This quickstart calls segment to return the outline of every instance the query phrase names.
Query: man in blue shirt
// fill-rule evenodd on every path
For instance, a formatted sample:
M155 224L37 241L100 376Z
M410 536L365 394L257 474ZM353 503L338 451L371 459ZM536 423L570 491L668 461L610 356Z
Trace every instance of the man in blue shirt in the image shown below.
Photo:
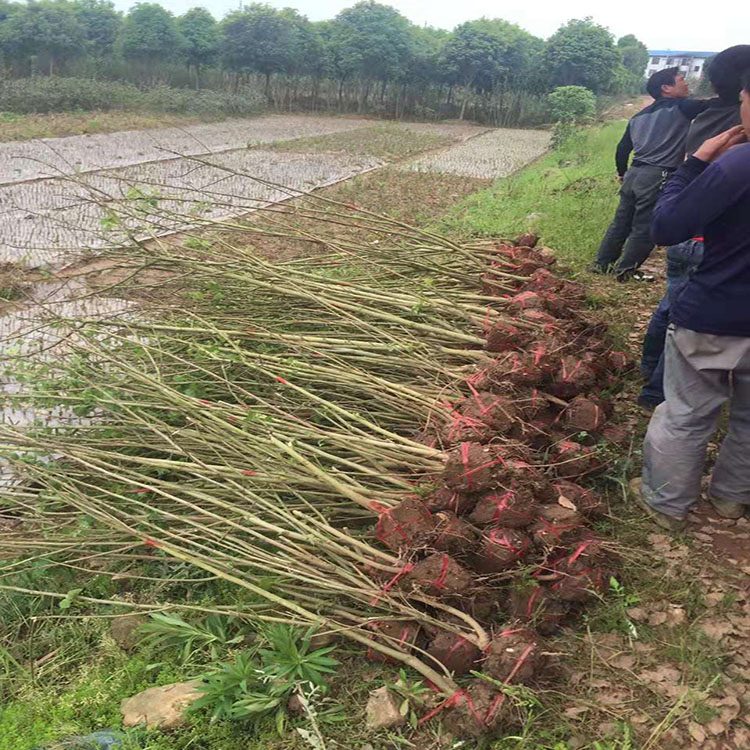
M654 210L652 237L657 244L673 245L696 236L705 237L704 258L671 308L672 325L668 331L665 352L664 402L655 409L645 438L643 476L630 483L633 495L661 527L677 531L685 528L688 511L699 499L707 445L714 432L722 404L730 402L729 427L713 471L709 499L719 514L728 518L739 518L750 503L750 143L745 142L750 131L750 72L743 81L741 112L742 124L704 142L668 182Z
M709 106L706 101L688 99L688 85L677 67L653 73L647 84L647 91L656 101L631 118L616 151L616 163L618 179L622 184L619 204L614 218L599 248L592 270L601 273L614 272L618 280L623 281L638 277L637 270L653 250L654 244L650 236L650 227L653 208L666 181L684 159L686 138L691 121ZM635 153L632 164L627 167L631 151Z

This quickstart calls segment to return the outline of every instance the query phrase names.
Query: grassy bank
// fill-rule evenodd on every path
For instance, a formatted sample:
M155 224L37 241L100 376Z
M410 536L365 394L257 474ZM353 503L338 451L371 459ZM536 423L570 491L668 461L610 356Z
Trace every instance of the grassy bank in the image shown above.
M531 227L540 233L545 244L554 248L559 257L577 271L589 263L610 220L617 200L617 185L615 181L614 152L624 128L623 122L612 122L603 126L583 131L573 137L560 149L548 154L534 164L505 179L497 181L494 186L465 200L445 221L443 226L460 235L512 236Z
M613 501L613 514L602 522L599 530L617 540L623 563L607 597L551 645L562 662L553 682L522 694L530 719L517 735L493 742L493 750L624 750L670 748L675 725L691 721L701 728L719 715L710 701L724 664L725 653L699 629L706 607L705 593L696 568L695 551L689 539L671 540L652 534L653 529L621 501L620 485L637 459L627 444L611 450L611 464L600 485ZM185 659L183 648L171 642L158 649L152 642L122 648L113 637L108 621L96 617L114 612L70 597L66 609L51 600L6 591L0 602L3 618L0 629L0 750L27 750L44 742L117 725L119 701L140 689L199 675L210 657L208 647ZM520 173L466 199L456 186L444 181L460 203L444 220L444 227L459 235L510 235L533 224L588 285L608 316L613 309L629 325L633 310L621 311L622 290L582 272L609 218L617 196L612 174L612 153L623 124L614 124L590 131ZM343 722L323 727L329 748L442 748L433 726L426 725L418 733L405 729L369 737L363 729L362 712L367 691L398 678L395 669L372 665L341 647L335 656L342 661L332 691L342 710ZM270 719L249 730L243 723L210 722L205 715L194 717L188 727L171 734L149 733L133 740L148 750L288 750L309 747L298 733L288 732L279 737ZM236 591L173 581L151 583L137 578L143 571L136 567L114 582L103 576L86 586L85 596L141 602L181 599L197 606L236 600ZM41 562L36 576L4 576L4 582L31 589L55 587L64 594L80 585L70 571L50 573ZM378 179L382 192L393 196L387 173L372 175L338 188L354 201L377 200ZM397 197L405 203L418 197L415 179L427 185L428 175L403 176ZM722 617L732 609L729 597L716 610ZM233 645L221 649L220 659L232 657ZM196 575L187 565L179 572L182 579ZM628 425L636 436L638 423Z

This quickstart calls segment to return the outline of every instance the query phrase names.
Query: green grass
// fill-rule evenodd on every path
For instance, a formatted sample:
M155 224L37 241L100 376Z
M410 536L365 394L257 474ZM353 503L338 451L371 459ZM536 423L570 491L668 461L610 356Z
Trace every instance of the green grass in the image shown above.
M308 152L316 153L323 152L342 152L359 156L373 156L388 162L404 158L425 151L450 145L453 141L450 137L429 133L416 133L395 125L387 123L351 131L297 139L273 144L272 148L281 151Z
M581 270L592 260L598 245L612 217L617 201L618 186L615 181L614 151L624 129L624 122L619 121L583 131L575 135L562 147L512 176L497 181L492 188L469 197L444 220L443 227L459 235L513 236L532 227L540 233L544 244L554 248L559 257L576 270Z

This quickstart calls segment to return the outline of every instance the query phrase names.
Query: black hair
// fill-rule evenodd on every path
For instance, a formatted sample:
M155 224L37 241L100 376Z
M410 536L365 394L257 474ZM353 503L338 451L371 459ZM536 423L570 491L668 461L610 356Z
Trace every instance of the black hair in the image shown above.
M750 45L736 45L722 51L709 62L708 69L708 77L714 90L722 101L728 104L737 103L742 86L742 80L743 74L750 69Z
M746 93L750 94L750 68L747 68L742 75L741 87L742 86L741 90L746 92Z
M647 92L656 100L662 98L662 86L666 85L671 86L675 84L676 79L680 72L678 67L673 67L658 71L650 76L646 86Z

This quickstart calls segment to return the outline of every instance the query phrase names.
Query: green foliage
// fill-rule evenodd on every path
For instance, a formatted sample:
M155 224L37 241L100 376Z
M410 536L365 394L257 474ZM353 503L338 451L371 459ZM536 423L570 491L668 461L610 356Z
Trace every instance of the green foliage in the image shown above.
M610 32L605 28L597 24L590 18L572 20L560 28L548 41L546 52L546 60L549 70L550 80L553 86L565 86L574 85L586 87L597 93L607 90L612 81L616 69L620 62L620 56Z
M223 36L222 41L222 58L226 66L234 71L247 71L260 73L268 77L272 74L283 72L291 66L294 57L296 37L294 28L289 18L268 5L254 3L244 8L228 14L222 23Z
M590 90L581 86L564 86L555 88L548 96L551 117L556 121L573 122L583 122L593 117L596 111L596 98Z
M388 81L396 77L408 61L411 51L412 37L410 33L408 20L393 8L370 0L364 0L340 12L330 25L328 35L332 66L341 80L355 76L368 80Z
M155 648L179 650L182 663L188 663L194 658L197 652L206 652L214 662L219 659L227 649L234 645L242 643L245 637L243 633L238 631L238 623L236 619L214 614L196 622L188 622L179 616L156 613L151 615L151 621L143 625L140 629L144 637L144 641L150 642Z
M255 114L260 110L258 99L251 95L237 95L205 90L197 92L160 85L144 91L130 84L77 78L35 77L35 78L0 81L0 110L22 113L63 112L81 110L106 110L115 109L181 113L242 115Z
M633 35L629 34L618 39L617 46L621 55L622 63L626 70L640 79L644 77L646 67L649 61L649 54L648 49L645 44L639 40Z
M123 54L126 58L151 63L176 57L182 49L183 41L172 14L156 3L137 3L129 12L124 21L121 40Z
M49 72L53 73L57 64L83 54L85 42L85 31L75 14L72 5L61 0L54 2L50 0L40 2L29 2L22 10L12 13L0 28L0 48L7 59L29 65L32 57L42 58Z
M217 56L219 49L219 28L214 18L206 8L197 7L189 10L177 19L177 27L183 38L183 51L187 64L199 68L204 65L210 64Z
M213 720L224 719L255 720L273 712L279 731L284 727L286 704L293 693L307 684L324 691L326 685L324 676L334 672L339 661L328 655L334 647L315 648L312 640L314 632L280 624L267 625L260 633L262 646L239 654L233 662L224 664L218 669L206 675L201 689L204 694L193 705L192 710L208 710Z
M122 25L122 14L115 10L113 3L108 0L77 0L72 5L73 12L84 32L86 53L96 58L101 58L113 54L114 46Z

